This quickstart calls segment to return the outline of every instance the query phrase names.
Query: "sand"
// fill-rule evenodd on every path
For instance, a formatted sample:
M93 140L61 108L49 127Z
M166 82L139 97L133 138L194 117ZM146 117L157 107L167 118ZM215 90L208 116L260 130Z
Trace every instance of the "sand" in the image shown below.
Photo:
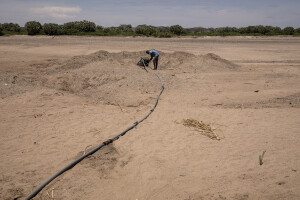
M146 56L145 49L156 49L161 53L158 73L164 81L165 89L156 109L149 118L123 137L92 155L56 179L42 190L34 199L82 199L147 200L258 199L300 199L300 38L296 37L227 37L171 38L167 39L131 37L83 37L12 36L0 38L0 173L0 199L24 199L35 188L59 170L79 156L119 133L147 114L152 107L160 88L158 80L152 73L153 64L149 73L136 65L140 58ZM202 133L195 127L183 125L186 119L198 121L206 125L219 137L218 141ZM259 157L264 151L263 164L260 166Z

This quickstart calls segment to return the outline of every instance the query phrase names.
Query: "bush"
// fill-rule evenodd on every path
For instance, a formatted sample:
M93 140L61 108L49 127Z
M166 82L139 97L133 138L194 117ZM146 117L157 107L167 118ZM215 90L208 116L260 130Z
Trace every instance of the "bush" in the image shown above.
M120 34L120 31L118 27L107 27L109 28L104 28L104 33L107 35L116 35Z
M129 24L121 24L118 28L121 33L132 33L133 31L132 26Z
M84 20L85 21L76 22L75 25L75 29L82 32L95 32L96 30L96 26L94 22L92 22Z
M99 25L97 27L96 25L96 30L101 32L104 31L104 27Z
M266 34L267 35L281 35L282 33L282 31L280 27L266 26L267 31L268 30Z
M143 25L138 25L135 29L135 33L138 34L148 36L155 35L158 31L158 29L157 28L153 26Z
M224 36L233 35L237 35L238 31L239 32L237 28L233 27L219 27L221 28L216 28L215 31L218 35Z
M171 33L167 32L159 32L158 35L158 37L163 38L169 38L173 36Z
M287 27L283 29L283 33L286 35L293 35L295 31L293 27Z
M158 31L161 33L170 33L170 27L168 27L160 26L162 27L158 27Z
M179 25L172 25L174 26L170 26L170 31L175 34L177 35L181 35L185 33L185 29Z
M25 26L26 32L27 30L28 35L35 35L41 31L42 27L42 26L39 22L33 21L28 21L30 22L26 22Z
M69 22L64 24L63 27L66 30L72 30L70 29L76 30L82 32L94 32L96 31L96 27L95 23L84 20L85 21L81 21Z
M5 23L1 25L2 27L2 31L15 32L19 32L21 31L21 27L17 24L11 23Z
M43 25L43 29L45 33L45 34L50 35L58 35L59 30L60 28L58 24L50 23L46 23Z
M3 34L3 31L2 33L3 29L2 24L0 24L0 36L4 35Z

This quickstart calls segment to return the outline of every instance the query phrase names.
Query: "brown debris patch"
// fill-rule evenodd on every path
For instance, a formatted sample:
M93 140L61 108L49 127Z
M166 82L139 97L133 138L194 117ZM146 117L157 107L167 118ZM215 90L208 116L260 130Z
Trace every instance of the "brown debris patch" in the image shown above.
M216 133L214 133L210 125L208 124L203 123L202 121L200 122L196 120L192 119L185 119L187 120L183 120L183 125L189 127L193 127L203 135L204 135L210 138L211 139L216 140L220 140L220 139Z

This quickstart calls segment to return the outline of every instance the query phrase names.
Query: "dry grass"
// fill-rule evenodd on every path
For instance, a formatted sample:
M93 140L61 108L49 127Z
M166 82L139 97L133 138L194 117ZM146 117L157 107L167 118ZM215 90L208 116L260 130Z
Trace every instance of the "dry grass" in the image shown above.
M187 120L183 120L183 125L189 127L193 127L203 135L204 135L210 138L211 139L216 140L220 140L220 139L216 133L214 133L210 125L208 124L203 123L202 121L200 122L196 120L192 119L185 119Z

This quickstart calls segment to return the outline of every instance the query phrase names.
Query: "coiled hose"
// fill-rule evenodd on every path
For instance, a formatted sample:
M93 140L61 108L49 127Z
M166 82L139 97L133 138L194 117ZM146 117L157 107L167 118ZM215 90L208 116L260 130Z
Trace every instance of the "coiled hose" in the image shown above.
M159 80L161 84L161 89L152 108L141 120L137 121L131 126L119 134L114 137L110 139L109 139L93 149L85 154L81 156L67 165L62 169L56 173L47 180L44 182L39 186L30 194L25 198L25 200L29 200L36 196L40 191L54 179L73 167L80 162L85 158L93 154L104 146L109 144L113 142L118 139L119 139L120 136L124 136L127 132L134 128L140 123L147 119L157 106L159 99L161 95L164 90L164 85L162 80L160 76L155 73L154 74ZM145 69L148 74L148 71L145 64L143 59L144 70Z

